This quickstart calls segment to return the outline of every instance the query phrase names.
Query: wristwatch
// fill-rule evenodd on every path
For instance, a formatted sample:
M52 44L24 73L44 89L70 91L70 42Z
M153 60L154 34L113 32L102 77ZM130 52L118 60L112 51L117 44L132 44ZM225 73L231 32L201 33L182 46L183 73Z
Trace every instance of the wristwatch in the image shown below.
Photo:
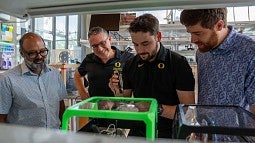
M158 104L158 116L161 116L163 112L163 108L162 104Z

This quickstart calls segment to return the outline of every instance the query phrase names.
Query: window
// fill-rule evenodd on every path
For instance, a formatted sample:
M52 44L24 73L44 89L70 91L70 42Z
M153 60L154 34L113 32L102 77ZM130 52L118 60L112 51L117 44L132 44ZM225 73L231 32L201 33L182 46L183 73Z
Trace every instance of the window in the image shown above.
M49 50L49 53L47 57L48 59L48 63L53 62L53 63L57 61L58 57L59 56L55 53L58 53L59 48L61 50L68 49L72 50L76 47L77 49L78 45L78 32L80 28L78 26L78 15L72 15L68 16L62 16L48 17L34 18L33 28L35 33L39 34L45 41L46 46ZM80 51L79 54L81 53Z
M51 55L52 54L50 54L53 48L53 36L52 19L54 18L50 17L44 17L40 18L35 18L34 21L34 27L35 33L39 34L44 40L45 42L46 47L49 49L49 53L47 57L47 59L48 63Z
M249 9L249 15L250 21L255 21L255 6L250 6Z
M78 15L73 15L69 16L69 26L68 30L69 28L68 37L68 49L72 49L77 46L77 39L78 33L77 35L78 25Z
M245 7L234 7L235 21L249 21L248 11L248 7L247 6Z
M55 49L68 49L68 47L66 47L66 35L67 37L66 32L66 16L57 16L56 19L56 24L55 22L56 30L56 42L55 46L56 45Z
M68 31L69 29L68 36L68 49L73 50L73 57L71 57L71 63L74 63L76 61L80 61L82 60L81 55L81 47L78 47L78 41L79 43L78 34L78 29L81 29L78 26L78 15L70 15L69 18L69 24L68 24L69 26Z
M228 7L227 10L228 14L227 15L227 21L230 22L234 22L235 20L234 16L234 12L233 7Z

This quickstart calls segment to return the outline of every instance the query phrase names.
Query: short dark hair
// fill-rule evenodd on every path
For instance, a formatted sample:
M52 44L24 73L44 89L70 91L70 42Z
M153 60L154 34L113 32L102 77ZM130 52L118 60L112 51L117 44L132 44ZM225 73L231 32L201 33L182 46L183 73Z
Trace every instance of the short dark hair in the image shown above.
M98 27L93 27L89 30L88 34L88 38L89 38L93 35L98 35L96 34L105 33L108 37L109 35L109 34L104 28L97 26Z
M151 14L144 14L140 16L135 18L130 24L130 28L129 26L128 30L130 33L133 32L150 32L151 35L157 35L157 34L159 31L159 22L157 18Z
M24 34L19 41L20 49L23 49L23 45L24 41L28 38L34 37L38 37L41 38L45 46L45 44L44 39L39 35L35 33L31 32L27 32L29 33Z
M193 26L199 23L200 21L200 23L203 28L207 28L209 29L213 28L213 27L219 20L223 20L225 24L224 27L228 26L227 25L227 8L216 8L214 9L201 9L187 10L183 10L181 13L180 17L180 21L183 25L188 26Z

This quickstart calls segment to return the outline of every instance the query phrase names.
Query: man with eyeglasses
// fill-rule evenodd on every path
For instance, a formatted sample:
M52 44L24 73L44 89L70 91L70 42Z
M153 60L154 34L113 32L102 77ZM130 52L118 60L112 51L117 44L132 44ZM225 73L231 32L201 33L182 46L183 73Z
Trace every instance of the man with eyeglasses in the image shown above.
M153 98L157 99L159 105L158 108L158 124L157 126L159 138L171 138L172 126L173 119L177 104L191 104L195 103L194 90L194 85L195 83L191 68L187 62L186 58L164 47L161 42L162 36L161 32L159 30L159 22L157 18L150 14L145 14L135 18L128 29L137 54L132 60L127 61L123 69L123 96L129 97L133 94L134 97L145 98ZM136 127L134 131L130 131L131 135L140 136L145 136L145 127L141 124L132 124ZM109 87L119 95L118 82L118 76L114 74L110 80ZM139 106L147 106L145 104Z
M22 63L11 69L3 73L0 77L0 122L35 127L55 128L56 129L60 128L62 115L64 111L65 107L63 99L67 96L66 88L62 79L59 71L56 69L47 65L45 60L48 54L48 50L45 46L44 40L38 35L34 33L30 32L22 36L19 42L20 46L19 50L21 55L25 59Z
M112 75L114 70L121 72L122 68L127 60L133 57L133 54L126 51L121 51L116 47L111 45L112 41L111 37L106 30L100 27L92 27L88 33L88 38L90 45L93 50L93 53L87 55L81 64L76 71L74 75L74 81L80 95L81 99L86 99L93 96L114 96L114 94L111 90L108 85L109 80ZM88 81L89 85L88 90L84 87L84 77Z

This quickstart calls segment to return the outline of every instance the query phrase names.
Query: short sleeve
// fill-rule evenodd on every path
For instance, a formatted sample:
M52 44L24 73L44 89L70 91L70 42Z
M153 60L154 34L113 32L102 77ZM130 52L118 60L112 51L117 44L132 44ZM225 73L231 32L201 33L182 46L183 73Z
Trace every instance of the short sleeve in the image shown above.
M86 66L87 62L86 61L86 57L82 62L80 66L78 67L78 71L81 76L85 76L87 73Z
M0 88L1 86L0 91L0 114L8 114L12 104L12 93L10 81L9 82L8 77L2 77L4 76L0 77Z
M192 72L192 70L190 66L185 57L182 56L176 60L173 60L176 62L174 63L176 68L174 69L176 80L176 88L177 90L186 91L194 91L195 81L194 76Z

